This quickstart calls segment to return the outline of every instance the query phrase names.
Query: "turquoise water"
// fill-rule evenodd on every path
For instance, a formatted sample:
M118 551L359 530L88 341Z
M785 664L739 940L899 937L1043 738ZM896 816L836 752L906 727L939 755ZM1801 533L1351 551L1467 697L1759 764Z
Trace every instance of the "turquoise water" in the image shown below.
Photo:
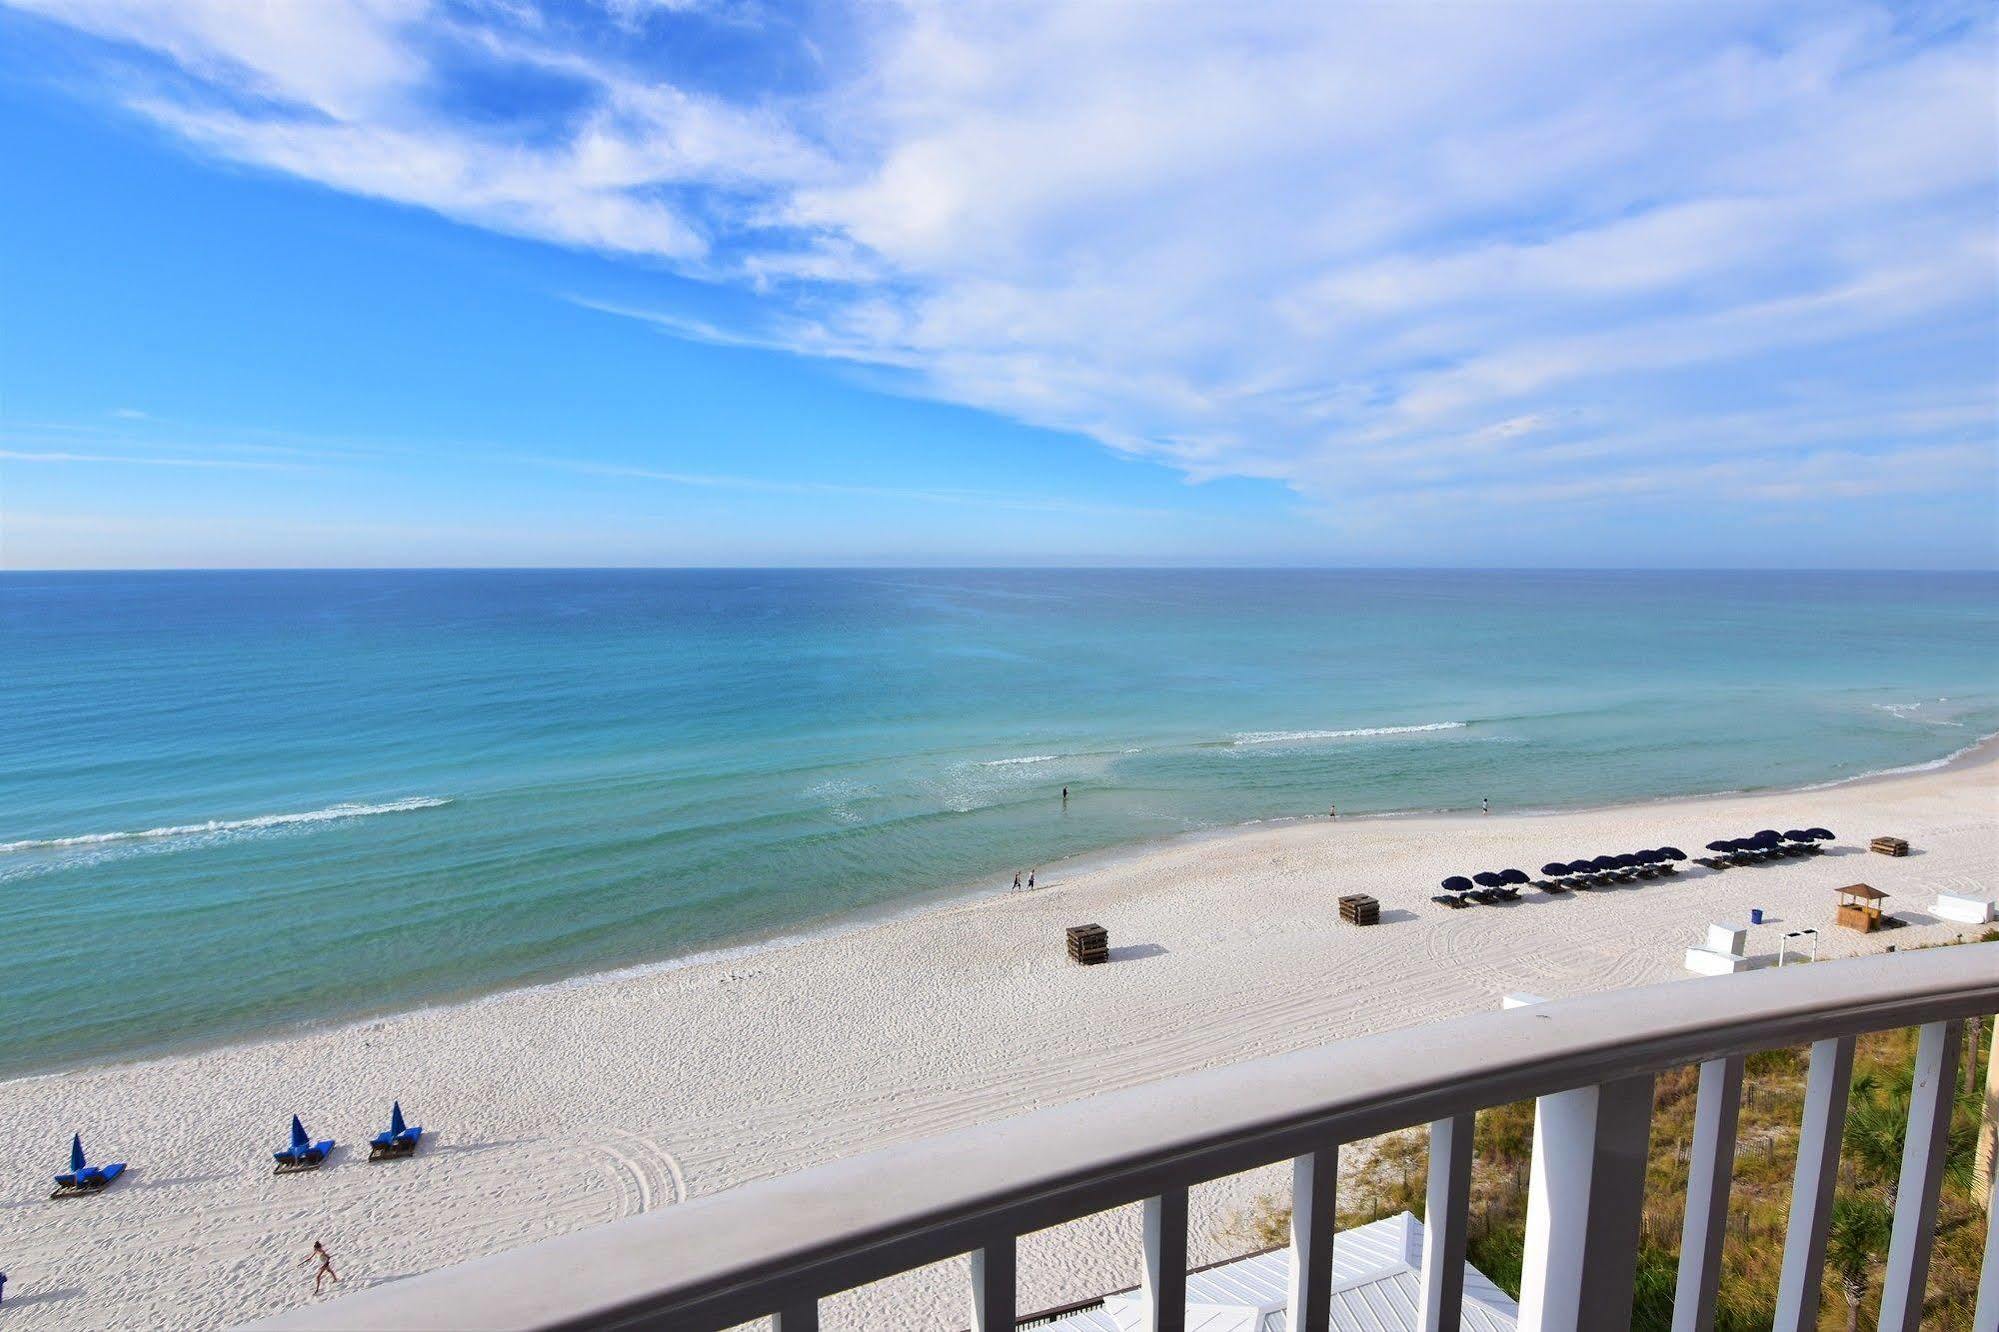
M1082 852L1261 817L1444 808L1522 808L1807 783L1935 760L1999 728L1999 579L1991 575L860 571L852 572L425 572L0 575L0 1073L19 1073L439 1000L727 945L976 883Z

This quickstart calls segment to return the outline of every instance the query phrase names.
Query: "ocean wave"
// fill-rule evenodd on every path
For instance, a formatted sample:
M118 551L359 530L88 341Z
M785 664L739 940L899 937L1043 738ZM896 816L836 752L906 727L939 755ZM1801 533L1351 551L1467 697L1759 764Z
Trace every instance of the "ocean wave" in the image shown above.
M1928 715L1920 715L1919 710L1925 705L1920 701L1908 703L1876 703L1871 706L1877 709L1886 712L1900 719L1913 721L1935 726L1963 727L1964 722ZM1949 700L1940 698L1936 702L1943 703Z
M859 802L875 798L879 793L877 788L865 782L844 778L830 778L813 784L806 789L805 795L841 823L852 825L864 822L866 817L853 806Z
M1465 728L1469 723L1461 721L1448 721L1414 725L1326 730L1306 730L1238 733L1230 743L1234 745L1253 745L1301 741L1367 737L1432 732Z
M148 841L336 821L434 808L450 804L449 798L424 796L407 798L378 804L345 803L313 811L267 815L235 820L212 820L202 823L54 838L28 839L0 844L0 854L87 847L127 842Z
M977 766L986 767L999 767L1042 763L1056 760L1063 756L1051 754L1045 754L981 761Z
M1945 769L1972 755L1999 738L1999 732L1994 732L1964 745L1941 757L1927 761L1872 770L1817 783L1790 788L1799 792L1819 791L1885 777L1917 774Z

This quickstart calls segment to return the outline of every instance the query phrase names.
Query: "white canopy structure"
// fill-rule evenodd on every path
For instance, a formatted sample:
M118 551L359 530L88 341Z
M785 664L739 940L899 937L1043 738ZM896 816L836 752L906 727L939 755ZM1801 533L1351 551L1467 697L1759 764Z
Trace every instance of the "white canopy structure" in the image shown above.
M1424 1226L1408 1211L1337 1234L1333 1247L1332 1329L1336 1332L1413 1332L1417 1325ZM1187 1332L1288 1332L1289 1253L1276 1249L1188 1274ZM1461 1326L1467 1332L1516 1332L1517 1304L1468 1262L1465 1271ZM1142 1332L1146 1325L1144 1302L1135 1291L1108 1296L1101 1305L1067 1314L1042 1326L1049 1332Z

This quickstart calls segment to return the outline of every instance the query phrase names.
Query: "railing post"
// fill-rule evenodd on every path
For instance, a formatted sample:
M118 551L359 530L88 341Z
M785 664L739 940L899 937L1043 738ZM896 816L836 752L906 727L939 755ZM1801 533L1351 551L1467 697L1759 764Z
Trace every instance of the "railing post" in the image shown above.
M973 1302L972 1332L1013 1332L1016 1320L1016 1239L1008 1236L985 1245L971 1254L971 1275Z
M1328 1332L1331 1314L1331 1273L1333 1242L1336 1223L1337 1145L1293 1158L1293 1204L1290 1246L1289 1316L1291 1332Z
M1188 1194L1186 1188L1175 1188L1145 1200L1143 1207L1144 1253L1143 1292L1147 1307L1149 1332L1184 1332L1186 1321L1187 1236Z
M1467 1214L1473 1154L1474 1115L1466 1114L1432 1122L1429 1131L1429 1154L1418 1327L1423 1332L1457 1332L1461 1326L1462 1293L1467 1241Z
M1520 1326L1543 1332L1585 1332L1627 1325L1631 1315L1654 1087L1649 1074L1540 1097L1536 1107L1520 1306Z
M1817 1325L1824 1254L1846 1112L1855 1040L1850 1036L1817 1041L1812 1048L1773 1332L1811 1332Z
M1713 1323L1734 1158L1744 1066L1741 1055L1706 1061L1701 1065L1674 1305L1673 1332L1710 1332Z
M773 1317L773 1332L818 1332L819 1322L817 1301L809 1301L784 1308Z
M1919 1332L1939 1201L1940 1186L1949 1133L1962 1024L1956 1020L1926 1024L1920 1029L1908 1123L1904 1140L1893 1227L1884 1276L1879 1332Z
M1987 1204L1988 1218L1980 1281L1972 1326L1976 1328L1989 1328L1999 1326L1999 1196L1995 1196ZM1995 1043L1999 1043L1999 1034L1995 1034Z
M1995 1175L1999 1175L1999 1014L1993 1017L1994 1035L1990 1049L1984 1083L1982 1105L1974 1158L1973 1199L1990 1209L1995 1200Z

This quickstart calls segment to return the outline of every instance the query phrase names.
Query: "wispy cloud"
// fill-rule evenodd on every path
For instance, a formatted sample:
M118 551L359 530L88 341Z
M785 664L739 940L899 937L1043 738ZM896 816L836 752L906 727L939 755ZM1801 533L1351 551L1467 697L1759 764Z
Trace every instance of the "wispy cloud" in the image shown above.
M752 7L606 0L598 11L402 0L245 7L230 0L8 0L114 42L130 57L107 94L207 152L520 236L642 260L742 291L734 320L684 315L648 293L643 264L620 295L572 298L688 339L881 366L909 390L1082 435L1205 480L1238 475L1283 482L1317 513L1441 512L1502 503L1612 513L1625 498L1706 490L1760 505L1809 501L1887 474L1936 494L1994 487L1993 357L1999 352L1994 16L1988 5L1741 5L1457 6L966 4L916 0L837 13L819 33ZM702 23L764 45L787 77L720 85L700 60ZM513 86L506 117L466 113L462 84Z
M29 451L0 448L0 462L59 465L104 465L264 471L279 470L299 470L302 465L297 463L224 458L171 456L147 454L109 454L62 451Z
M655 481L677 486L768 494L844 496L1000 510L1165 518L1170 511L1140 506L1093 503L1065 498L969 488L898 487L667 470L638 466L545 458L529 460L535 464L585 475Z

